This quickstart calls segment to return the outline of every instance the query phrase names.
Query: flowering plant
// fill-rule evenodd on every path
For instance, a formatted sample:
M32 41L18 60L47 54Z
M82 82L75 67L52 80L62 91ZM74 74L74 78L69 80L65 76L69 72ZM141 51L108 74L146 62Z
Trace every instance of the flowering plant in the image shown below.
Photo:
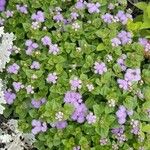
M144 46L146 39L140 38L140 35L128 30L127 23L132 20L132 15L125 11L126 5L126 1L107 0L93 0L89 2L82 0L75 1L65 0L40 0L36 1L28 0L12 0L8 2L7 10L2 13L1 24L4 24L6 30L15 32L16 38L15 45L12 49L11 60L2 74L3 79L7 80L7 88L4 94L7 105L4 114L6 117L11 114L19 119L19 128L25 132L32 132L36 137L35 146L41 150L49 149L70 150L81 150L120 149L124 150L131 149L150 149L149 139L150 140L149 132L150 126L150 74L148 61L144 56Z

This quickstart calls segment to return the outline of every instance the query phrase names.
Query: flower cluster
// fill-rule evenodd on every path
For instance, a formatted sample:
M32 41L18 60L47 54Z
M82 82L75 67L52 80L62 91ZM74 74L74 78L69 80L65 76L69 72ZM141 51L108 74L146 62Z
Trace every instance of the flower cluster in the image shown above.
M2 10L3 12L5 8L6 0L1 0L0 3L0 13Z
M47 128L47 124L44 122L42 122L38 120L32 120L32 128L33 126L32 132L34 135L38 134L40 132L46 132Z
M73 1L69 0L58 1L54 0L38 0L31 4L31 0L23 1L12 0L7 2L6 11L0 12L0 27L3 23L5 26L0 28L0 72L1 82L4 81L0 86L0 113L4 112L6 116L18 117L19 127L22 131L26 132L30 131L35 135L36 139L35 145L37 149L72 149L76 150L83 149L139 149L146 146L149 141L149 128L150 90L150 84L149 57L144 57L149 51L149 40L140 37L141 32L139 32L140 24L134 26L135 22L133 22L132 17L126 7L126 0L103 1L97 0L90 1L82 0ZM5 31L14 32L16 39L15 44L13 47L14 34L4 33L4 27Z

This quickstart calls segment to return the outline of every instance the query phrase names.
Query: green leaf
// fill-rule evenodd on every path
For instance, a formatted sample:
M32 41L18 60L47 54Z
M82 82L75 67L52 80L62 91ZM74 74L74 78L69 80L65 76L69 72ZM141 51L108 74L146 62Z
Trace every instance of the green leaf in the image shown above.
M150 125L147 124L147 125L142 126L142 131L150 134Z
M145 11L147 7L147 3L145 2L139 2L135 4L136 7L144 11Z
M100 51L105 50L105 45L102 43L100 43L97 47L97 51Z
M96 116L100 116L104 111L105 107L104 108L103 104L98 104L100 105L97 104L93 106L94 113Z

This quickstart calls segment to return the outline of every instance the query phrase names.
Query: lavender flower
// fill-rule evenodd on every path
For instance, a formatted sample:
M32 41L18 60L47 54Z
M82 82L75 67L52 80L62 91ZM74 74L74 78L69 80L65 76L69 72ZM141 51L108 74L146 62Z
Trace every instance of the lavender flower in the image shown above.
M5 13L7 18L13 17L14 12L9 10L8 9Z
M113 38L111 41L113 47L117 47L117 46L121 45L121 42L119 38Z
M51 124L52 127L56 127L58 129L62 129L66 128L68 124L67 125L67 121L58 121L60 122L52 123Z
M132 119L130 125L131 123L132 128L131 133L136 134L134 135L139 135L140 133L139 125L140 125L139 121L137 120Z
M74 104L74 105L82 102L82 97L79 93L71 91L67 91L69 92L66 92L64 99L65 104L66 103L69 103Z
M120 88L126 91L129 90L131 83L125 80L121 79L117 79L117 81L119 85Z
M33 50L37 48L38 48L38 44L34 42L31 40L26 40L25 44L27 47L26 53L27 55L31 55Z
M27 94L33 94L34 92L33 88L34 89L35 88L30 85L29 84L26 88Z
M99 13L101 11L99 10L100 4L97 2L96 4L92 3L87 3L88 12L91 14L92 13Z
M74 77L71 81L70 79L71 89L74 90L81 89L82 85L81 86L82 82L82 81L76 77Z
M112 23L113 19L113 16L111 14L107 13L104 15L102 15L102 19L103 19L105 23Z
M97 74L100 74L101 75L106 72L107 72L107 68L105 64L106 63L100 62L102 63L96 62L95 61L94 67L95 71L93 71Z
M56 12L58 13L54 16L53 17L53 18L57 23L62 22L63 22L64 19L62 14L60 12Z
M9 66L8 65L7 71L8 73L17 74L18 74L20 67L20 66L15 63L13 64Z
M48 36L44 36L41 40L44 46L45 45L51 45L51 40Z
M38 100L32 99L31 103L34 108L40 108L40 106L44 104L46 101L46 100L47 99L43 98Z
M76 4L75 3L75 8L78 9L84 9L85 7L84 1L82 0L78 0Z
M88 123L88 124L92 124L96 122L96 116L92 114L94 113L90 112L86 117L86 119Z
M33 61L30 67L32 69L40 69L40 63L36 61Z
M57 55L60 50L57 44L51 44L49 47L49 53L51 54L52 52L53 55Z
M13 104L13 103L16 98L16 94L11 92L10 90L6 90L8 91L4 91L4 98L6 101L6 103L10 105Z
M42 122L38 120L32 120L32 125L33 129L32 127L32 133L35 135L41 132L46 132L47 128L47 124L44 122Z
M47 79L45 80L49 83L55 84L58 78L55 72L53 73L49 73Z
M74 12L72 12L71 15L71 19L75 20L79 17L78 13Z
M5 8L6 0L1 0L0 3L0 13L2 10L3 12Z
M31 20L34 20L38 22L44 22L45 20L44 13L41 11L37 11L36 13L32 14L31 18L33 19Z
M119 108L117 112L116 113L117 119L118 117L118 123L120 124L124 124L126 121L127 114L126 109L125 107L121 105L120 107L119 105Z
M127 67L126 68L125 61L127 57L125 54L122 54L120 58L117 59L117 64L121 67L122 71L125 71Z
M21 89L25 87L24 86L21 82L13 82L13 86L16 92L17 92Z
M73 147L73 149L71 150L80 150L80 146L77 146Z
M136 81L140 81L141 79L141 73L140 69L127 69L126 73L125 74L125 80L131 82Z
M28 13L27 9L27 5L21 5L23 6L19 5L16 5L17 10L21 12L22 13L27 14Z

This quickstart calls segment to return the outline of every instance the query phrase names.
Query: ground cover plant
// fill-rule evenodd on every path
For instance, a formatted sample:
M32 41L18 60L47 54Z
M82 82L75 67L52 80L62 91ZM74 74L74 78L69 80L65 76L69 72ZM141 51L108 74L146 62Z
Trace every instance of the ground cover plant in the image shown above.
M12 47L7 50L7 54L11 52L10 60L5 67L1 68L0 77L4 84L0 90L6 102L1 103L4 117L18 118L18 126L21 131L34 134L36 139L34 146L40 150L110 150L108 149L117 150L150 150L150 144L150 70L149 60L150 46L149 39L144 38L134 25L131 11L126 9L127 4L126 0L93 0L89 1L79 0L78 1L70 0L10 0L8 1L0 1L0 25L3 26L6 32L12 32L15 36ZM0 55L0 60L4 61L4 55ZM2 40L1 32L4 32L1 26L0 35ZM2 43L0 46L3 51Z

